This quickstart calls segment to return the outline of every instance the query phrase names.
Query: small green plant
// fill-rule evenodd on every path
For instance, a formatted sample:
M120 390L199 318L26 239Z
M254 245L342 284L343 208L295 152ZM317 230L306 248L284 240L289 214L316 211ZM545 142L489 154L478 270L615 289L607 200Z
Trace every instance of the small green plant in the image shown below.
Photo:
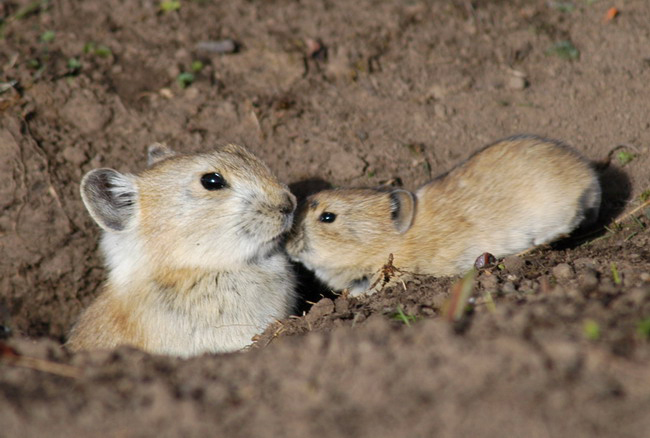
M630 152L625 150L620 150L622 151L617 152L616 156L621 166L625 166L626 165L636 158L636 157L637 156Z
M592 341L595 341L599 339L601 335L601 329L599 325L595 320L591 319L585 319L583 322L583 332L586 338Z
M112 55L112 51L107 46L103 45L97 45L93 42L89 42L84 45L83 50L84 53L94 55L102 58L106 58Z
M546 52L547 55L552 55L557 56L563 59L570 60L577 60L580 56L580 51L575 47L571 41L567 40L563 40L556 43L550 48Z
M204 67L204 63L203 62L199 60L194 60L196 61L193 61L190 67L191 71L197 73L201 71Z
M612 262L611 263L611 269L613 280L615 284L620 285L622 282L620 275L618 271L616 263Z
M76 58L69 58L67 63L68 71L68 75L77 75L80 71L82 67L82 65L80 61Z
M49 30L40 35L40 40L41 42L46 43L52 42L55 38L55 32L50 30Z
M182 89L184 89L191 85L195 80L195 76L193 73L187 72L181 72L177 78L177 81L179 85Z
M563 13L570 13L574 11L575 9L575 5L571 2L552 2L551 5L553 8Z
M411 323L417 321L417 317L413 315L406 314L403 310L401 306L397 306L396 312L392 317L392 319L403 322L406 325L410 327Z
M160 9L164 12L170 12L179 10L181 6L181 4L180 0L165 0L160 3Z
M640 338L646 340L650 339L650 317L649 317L640 321L637 325L637 332Z
M644 191L640 194L639 198L641 202L648 202L646 201L650 200L650 189Z

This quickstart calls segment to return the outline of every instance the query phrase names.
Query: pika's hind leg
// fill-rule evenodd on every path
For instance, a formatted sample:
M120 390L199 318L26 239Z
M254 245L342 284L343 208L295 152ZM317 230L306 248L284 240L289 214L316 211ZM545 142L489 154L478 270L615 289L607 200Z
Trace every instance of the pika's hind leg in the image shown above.
M598 179L594 177L589 187L584 191L579 200L577 213L571 225L571 230L578 228L585 228L595 223L599 217L602 193Z

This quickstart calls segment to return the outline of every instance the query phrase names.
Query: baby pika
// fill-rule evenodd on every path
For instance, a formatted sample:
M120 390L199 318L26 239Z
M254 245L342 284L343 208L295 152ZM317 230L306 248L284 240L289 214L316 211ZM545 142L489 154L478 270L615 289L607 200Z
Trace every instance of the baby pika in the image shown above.
M138 175L123 174L111 169L95 169L84 176L81 185L81 196L91 216L104 231L100 245L108 267L108 279L100 295L82 315L71 331L67 345L73 350L109 348L126 344L154 353L188 356L209 352L235 351L249 345L252 337L274 321L288 316L295 305L295 278L287 258L280 246L283 236L291 227L296 204L295 197L272 174L265 164L241 146L229 145L208 153L189 155L178 154L159 143L149 147L149 168Z
M487 252L499 257L517 253L535 245L546 243L569 233L581 225L588 225L597 219L600 203L601 191L597 175L589 163L576 152L561 142L530 135L523 135L505 139L487 146L447 173L424 185L414 194L405 190L355 189L339 189L322 191L307 199L287 244L287 250L290 256L315 272L316 276L334 289L349 289L353 295L364 292L392 253L394 266L408 272L443 276L459 274L469 269L480 254Z

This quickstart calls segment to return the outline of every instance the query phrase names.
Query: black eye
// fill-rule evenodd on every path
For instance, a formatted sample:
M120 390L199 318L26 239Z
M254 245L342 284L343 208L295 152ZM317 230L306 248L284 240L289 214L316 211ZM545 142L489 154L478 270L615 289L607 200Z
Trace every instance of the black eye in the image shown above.
M201 183L205 189L212 191L222 189L227 187L227 183L221 174L215 172L211 173L204 174L201 178Z
M326 223L330 223L334 222L336 218L336 214L334 213L328 212L324 212L320 215L319 220L322 222Z

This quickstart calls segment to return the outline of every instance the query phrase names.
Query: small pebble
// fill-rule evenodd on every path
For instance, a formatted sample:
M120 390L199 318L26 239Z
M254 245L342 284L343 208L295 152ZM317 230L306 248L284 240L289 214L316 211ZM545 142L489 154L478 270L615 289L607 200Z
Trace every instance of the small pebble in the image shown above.
M494 264L496 262L496 258L491 254L486 252L482 254L476 259L474 266L475 265L476 269L482 269Z
M368 133L364 131L360 130L356 132L356 135L359 140L364 141L368 139Z
M525 89L528 85L528 83L525 78L516 76L514 76L509 79L507 84L508 88L515 90L521 90Z
M579 258L573 261L573 263L576 268L576 269L587 268L593 270L597 269L596 268L596 264L593 258L582 257L584 258Z
M565 263L561 263L561 264L556 265L552 270L553 275L558 279L568 279L573 277L574 273L573 268L569 265Z
M63 158L67 161L71 163L76 165L80 165L86 161L87 157L84 151L77 147L71 146L67 146L62 153Z
M647 287L639 287L631 289L627 294L627 296L634 304L638 305L642 304L650 299L650 288L646 286Z
M493 291L496 290L498 282L496 275L489 275L486 273L481 273L478 278L479 284L485 289L489 291Z
M598 279L596 275L593 271L589 271L579 276L579 282L582 288L588 290L595 289L598 285Z
M211 53L222 54L233 53L237 51L239 47L237 43L231 39L222 39L224 40L212 41L200 41L196 46L196 50Z
M506 294L517 292L516 291L515 285L512 282L508 281L509 282L504 283L501 289Z

